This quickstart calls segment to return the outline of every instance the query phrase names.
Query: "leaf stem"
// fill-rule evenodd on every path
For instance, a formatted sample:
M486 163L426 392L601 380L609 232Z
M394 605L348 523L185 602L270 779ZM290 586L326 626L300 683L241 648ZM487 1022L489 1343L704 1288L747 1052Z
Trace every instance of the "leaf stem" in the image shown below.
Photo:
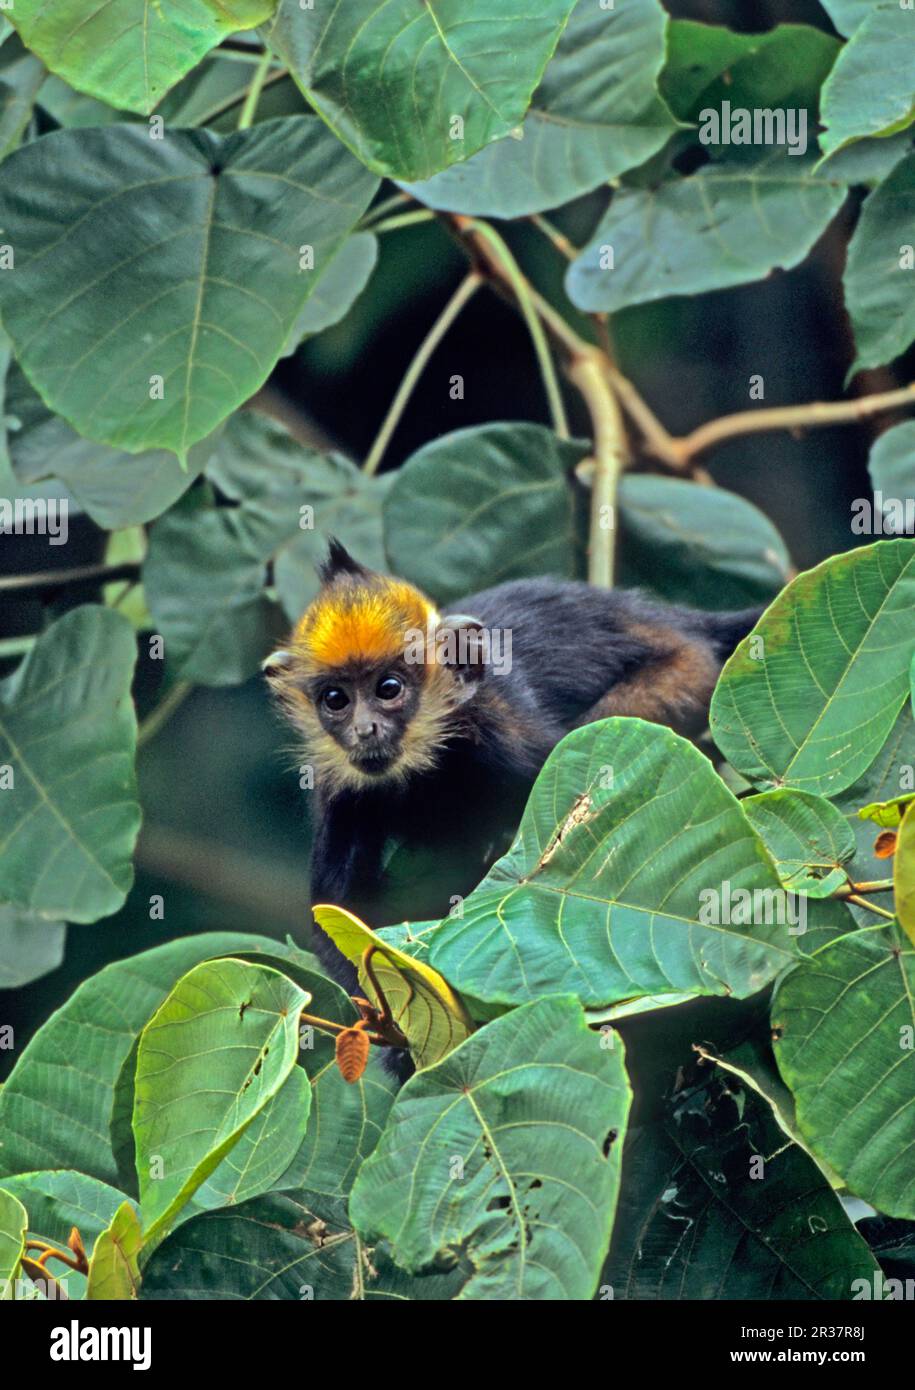
M494 253L515 296L518 306L527 325L538 362L555 432L561 438L569 438L569 430L560 388L548 342L534 304L532 290L504 240L487 222L458 216L458 221L484 241Z
M137 749L141 748L155 736L188 696L193 688L193 683L186 681L176 683L167 694L150 712L139 725L137 740Z
M370 477L376 472L406 406L418 381L436 348L465 305L483 282L479 271L471 270L461 282L419 346L396 393L363 466L363 472Z
M116 565L101 563L19 575L0 577L0 591L14 591L56 586L73 582L96 579L110 581L135 577L139 572L139 564L132 562L126 562Z
M261 55L253 74L238 121L238 130L248 129L252 124L263 88L273 61L273 55L269 49L265 49Z
M597 587L612 588L614 580L617 493L620 477L628 462L628 451L624 424L619 404L609 384L604 355L596 348L576 356L569 365L568 374L583 396L591 417L594 442L594 465L590 509L589 546L589 582Z
M894 920L895 914L872 903L865 898L855 893L849 893L845 900L890 920Z
M416 209L380 220L361 230L370 231L375 234L379 234L434 220L434 213L427 209Z

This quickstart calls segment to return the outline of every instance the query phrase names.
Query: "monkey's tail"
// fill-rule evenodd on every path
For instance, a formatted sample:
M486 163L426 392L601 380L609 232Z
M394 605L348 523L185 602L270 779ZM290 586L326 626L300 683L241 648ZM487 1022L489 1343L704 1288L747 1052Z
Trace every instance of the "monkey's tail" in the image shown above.
M738 611L718 613L710 612L702 614L702 626L704 633L712 643L722 660L730 656L738 644L754 627L765 610L765 607L754 607Z

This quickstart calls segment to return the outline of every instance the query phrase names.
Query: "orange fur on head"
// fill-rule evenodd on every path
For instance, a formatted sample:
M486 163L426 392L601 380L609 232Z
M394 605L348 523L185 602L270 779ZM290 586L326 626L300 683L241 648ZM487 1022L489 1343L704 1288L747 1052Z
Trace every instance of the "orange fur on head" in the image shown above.
M317 668L340 669L353 662L378 662L403 656L408 631L425 631L439 619L435 609L419 590L404 581L386 580L381 584L342 580L323 589L301 618L294 631L291 646L297 656Z

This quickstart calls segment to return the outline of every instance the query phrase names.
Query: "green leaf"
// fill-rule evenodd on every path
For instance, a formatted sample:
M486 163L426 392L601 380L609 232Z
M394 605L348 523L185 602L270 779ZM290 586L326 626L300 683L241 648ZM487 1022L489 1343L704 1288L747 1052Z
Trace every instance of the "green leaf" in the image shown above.
M473 1025L459 997L455 995L445 980L426 964L399 950L373 932L357 917L344 909L328 905L312 905L315 919L344 957L358 967L360 985L365 997L378 1009L386 1003L406 1039L418 1069L428 1068L446 1056L473 1031ZM371 974L365 965L365 953L371 949ZM380 998L371 975L376 979L384 997Z
M874 491L882 494L882 523L884 531L902 533L906 531L905 509L915 509L915 421L908 421L883 432L872 445L868 461L868 469ZM875 516L880 509L875 498Z
M702 1086L683 1088L661 1121L633 1132L624 1152L622 1194L609 1258L601 1279L601 1296L622 1300L718 1300L849 1299L854 1277L872 1278L878 1267L821 1173L802 1149L786 1140L766 1102L741 1085L724 1086L716 1074Z
M7 376L6 409L15 422L7 437L15 476L27 485L52 476L63 482L80 507L103 529L114 530L148 522L166 510L183 494L205 466L216 442L213 435L191 447L185 469L169 449L132 454L81 438L64 419L51 413L15 363Z
M110 1184L121 1185L109 1136L116 1083L140 1031L182 975L201 960L224 953L261 950L282 951L278 943L260 936L236 933L212 933L181 938L128 959L116 961L85 980L29 1041L0 1093L0 1178L48 1165L58 1169L74 1169Z
M260 544L264 537L252 533L248 512L239 507L218 506L211 489L196 489L184 496L153 528L143 569L144 594L156 631L163 635L168 679L217 686L237 684L253 674L269 650L271 629L275 627L274 607L266 595L266 564L275 536Z
M327 272L307 301L291 331L283 355L288 355L294 352L303 340L318 333L340 321L348 312L365 288L375 268L378 257L378 238L369 232L360 232L349 236L332 262Z
M621 531L620 566L623 584L646 586L665 598L706 608L737 607L771 599L789 580L791 561L782 538L765 515L745 499L722 488L709 488L685 481L642 474L623 477L619 492Z
M367 477L349 460L337 454L320 454L301 445L284 430L248 411L233 419L206 473L222 493L237 502L246 527L266 556L272 560L276 593L289 619L295 622L318 592L317 564L325 558L328 537L337 536L365 565L382 571L385 567L381 530L381 504L392 479Z
M514 133L426 181L405 185L420 201L434 207L483 216L518 217L569 202L644 161L662 147L676 126L657 93L657 76L664 61L666 16L658 0L629 0L617 9L601 9L590 0L578 0L518 134Z
M20 1260L25 1251L25 1239L27 1223L27 1212L19 1200L7 1191L0 1189L0 1301L12 1301L14 1294L13 1283L18 1273Z
M823 152L829 153L865 136L889 136L911 125L915 118L915 66L912 57L915 47L915 14L902 8L898 0L887 0L873 6L842 49L832 71L822 89L821 118L826 130L819 136Z
M0 64L0 160L18 145L32 118L35 101L47 75L47 71L40 59L19 46L20 52Z
M905 815L898 837L894 862L894 883L896 906L900 924L915 947L915 817L910 806Z
M655 187L629 187L618 190L592 239L566 273L566 290L575 307L590 312L613 312L629 305L745 284L762 278L777 266L788 269L801 262L844 201L846 186L827 172L815 169L811 158L794 157L781 150L763 150L748 158L731 158L706 165L691 177L675 177ZM613 268L606 267L612 247Z
M134 1113L134 1129L142 1216L147 1240L161 1238L190 1198L285 1082L297 1060L299 1015L311 996L275 970L233 959L202 962L180 980L142 1032L138 1051ZM299 1120L299 1136L304 1134L308 1111L307 1102Z
M152 111L167 91L225 37L263 22L274 10L276 0L186 0L180 9L143 0L110 0L87 13L83 0L58 0L50 7L41 0L18 0L9 15L26 45L51 69L74 87L110 104L145 114Z
M899 540L881 542L831 559L797 577L773 604L724 667L711 703L710 727L718 747L742 776L764 787L787 784L814 793L833 794L852 784L873 762L887 738L907 696L913 638L911 616L915 602L915 541Z
M42 634L17 670L0 687L0 764L11 768L13 784L0 794L0 853L3 857L3 895L7 902L46 917L86 923L115 912L122 904L133 880L131 858L140 820L133 765L137 724L129 693L135 659L134 634L127 620L113 611L86 605L64 615Z
M883 365L903 353L915 338L915 297L912 293L912 270L908 268L906 248L913 244L912 225L915 218L915 154L909 154L867 198L849 245L844 281L845 302L852 322L857 353L851 372Z
M788 788L741 799L742 809L774 859L782 883L789 891L815 898L827 898L846 881L846 871L841 867L853 858L856 848L853 832L843 814L823 797Z
M777 988L772 1011L775 1051L781 1075L795 1096L797 1123L810 1148L838 1173L851 1191L886 1215L915 1219L915 1176L910 1157L915 1138L915 1050L911 1044L915 1022L915 951L906 937L892 927L878 931L856 931L829 945L789 973Z
M269 44L289 68L311 105L363 162L380 174L401 180L422 179L466 158L519 125L574 5L574 0L541 0L534 15L525 0L501 0L495 13L491 0L436 0L435 7L410 0L337 0L327 19L320 24L294 0L280 0L275 20L266 32ZM519 25L523 25L523 42L519 42Z
M198 489L182 498L152 529L143 575L146 599L158 632L164 636L169 677L215 686L234 684L251 676L267 654L279 616L265 593L267 563L273 561L274 586L288 618L295 621L317 592L316 564L325 556L328 535L338 535L366 564L384 568L381 540L381 502L389 480L365 478L353 464L338 455L319 455L248 411L231 419L207 467L207 476L232 503L219 506L211 489Z
M584 1299L592 1295L612 1225L619 1184L620 1153L631 1099L620 1040L591 1032L576 999L553 995L487 1024L435 1067L414 1076L399 1093L383 1137L355 1183L349 1208L356 1228L366 1239L388 1238L397 1264L414 1273L461 1255L471 1268L460 1294L461 1299Z
M143 1299L192 1300L210 1299L307 1301L438 1300L451 1298L460 1289L460 1271L411 1279L389 1261L382 1247L367 1253L356 1237L342 1208L338 1216L320 1216L310 1195L274 1193L237 1207L211 1213L188 1221L162 1243L144 1269Z
M662 95L677 118L695 123L704 108L719 107L727 99L733 108L812 108L815 119L820 89L841 47L837 40L817 29L805 24L780 24L764 33L745 33L689 20L673 20L668 27L668 56L660 82Z
M87 1251L110 1223L124 1200L124 1194L104 1183L80 1173L66 1170L37 1170L4 1179L3 1187L24 1205L28 1213L28 1229L30 1237L65 1248L73 1226L77 1227ZM59 1264L52 1264L51 1270L71 1298L77 1299L85 1297L86 1277L74 1271L62 1270Z
M822 5L830 17L837 30L845 36L850 36L855 30L874 9L875 0L821 0ZM876 0L877 4L885 3L885 0Z
M885 878L890 872L889 861L875 857L874 846L880 830L874 823L860 818L859 812L862 807L892 800L901 794L912 795L915 772L915 723L910 705L906 701L894 726L876 759L858 781L835 797L834 802L848 821L856 840L857 854L849 870L854 882L866 882ZM872 924L874 915L866 913L868 924Z
M555 989L574 991L587 1007L595 1008L648 995L675 993L749 995L762 988L797 952L775 870L735 799L708 762L690 743L666 729L631 718L614 718L569 733L550 756L533 789L514 846L464 902L462 918L448 917L432 938L428 959L463 996L489 1004L518 1004ZM734 895L744 889L766 891L769 910L749 913Z
M66 927L64 922L50 922L31 913L0 902L0 989L18 988L56 969L63 958Z
M267 122L223 138L206 131L168 131L157 141L140 125L56 132L10 155L0 196L0 223L17 259L15 273L0 276L0 308L21 365L50 408L87 437L135 452L152 448L172 449L181 457L263 384L282 352L299 313L378 185L318 120L298 117ZM307 247L312 248L314 268L307 267Z
M574 501L570 483L573 469L590 451L585 442L565 441L540 425L514 423L486 425L455 431L424 446L398 470L383 508L385 546L392 568L441 602L447 602L480 588L511 579L546 573L567 579L579 576Z
M128 1301L137 1299L140 1283L138 1257L143 1244L143 1238L139 1219L132 1203L125 1201L118 1209L108 1227L98 1237L90 1260L86 1294L86 1300Z

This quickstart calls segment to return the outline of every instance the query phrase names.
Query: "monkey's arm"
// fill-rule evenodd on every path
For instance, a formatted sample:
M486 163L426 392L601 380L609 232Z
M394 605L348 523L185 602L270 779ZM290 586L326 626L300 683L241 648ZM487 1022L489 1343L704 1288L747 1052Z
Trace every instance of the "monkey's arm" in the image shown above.
M380 881L384 833L376 816L371 815L355 798L345 796L319 801L315 821L311 860L311 904L329 903L363 915L363 902L368 901ZM341 954L316 922L313 926L315 952L336 981L350 992L356 990L356 970Z

